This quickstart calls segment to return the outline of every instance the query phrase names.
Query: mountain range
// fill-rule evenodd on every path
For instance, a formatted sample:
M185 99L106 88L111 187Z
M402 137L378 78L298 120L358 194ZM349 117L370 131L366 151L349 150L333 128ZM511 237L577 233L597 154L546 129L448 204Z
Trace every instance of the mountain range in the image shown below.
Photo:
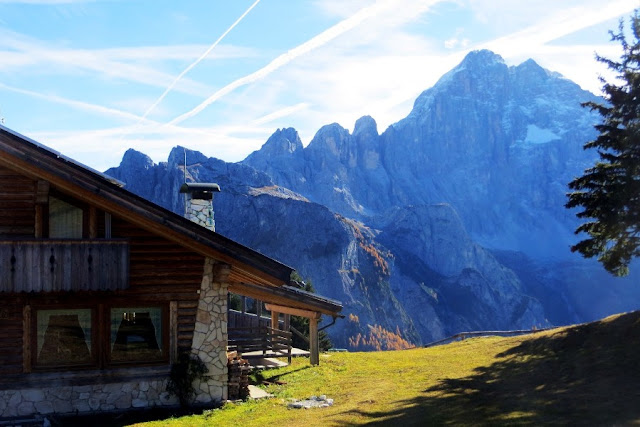
M105 172L125 182L129 190L181 214L184 202L178 191L186 171L188 180L219 183L223 191L215 197L216 231L296 268L302 277L311 279L318 293L344 302L346 318L327 330L336 346L352 348L393 348L404 343L420 345L465 330L525 329L586 321L640 307L637 267L625 280L609 276L594 260L585 260L568 250L577 240L575 211L565 210L567 183L594 162L596 154L582 149L584 143L594 138L598 117L580 104L599 99L569 80L528 60L517 66L507 66L498 54L484 50L469 53L463 61L417 98L409 115L380 133L372 116L358 118L351 133L337 123L323 126L305 148L295 128L277 129L261 148L239 163L228 163L182 147L174 147L166 161L155 165L147 155L128 149L120 165Z

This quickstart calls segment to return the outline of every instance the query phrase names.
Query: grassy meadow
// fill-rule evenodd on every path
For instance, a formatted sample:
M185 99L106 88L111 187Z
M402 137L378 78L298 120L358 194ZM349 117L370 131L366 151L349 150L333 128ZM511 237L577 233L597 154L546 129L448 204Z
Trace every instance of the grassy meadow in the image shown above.
M320 366L310 367L307 359L298 359L285 368L263 372L256 380L270 382L263 388L276 396L270 399L233 404L201 414L145 423L138 426L198 426L209 425L266 426L270 425L287 426L408 425L617 425L640 424L640 312L608 317L598 322L508 338L489 337L471 339L437 347L399 351L360 353L331 353L322 355ZM335 400L333 407L304 410L287 408L288 399L302 399L323 394Z

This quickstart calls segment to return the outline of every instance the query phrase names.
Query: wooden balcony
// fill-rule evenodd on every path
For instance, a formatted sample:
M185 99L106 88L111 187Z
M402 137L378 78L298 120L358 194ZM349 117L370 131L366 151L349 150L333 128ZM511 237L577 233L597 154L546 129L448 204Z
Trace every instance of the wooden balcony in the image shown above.
M30 240L0 240L0 292L42 292L118 290L128 288L129 266L129 244L123 240L93 240L34 239Z

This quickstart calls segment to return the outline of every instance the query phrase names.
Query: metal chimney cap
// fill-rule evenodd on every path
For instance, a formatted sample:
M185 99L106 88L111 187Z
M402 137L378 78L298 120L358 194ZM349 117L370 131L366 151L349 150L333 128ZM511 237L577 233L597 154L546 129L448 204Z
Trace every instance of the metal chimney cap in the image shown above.
M183 183L180 188L180 193L187 193L202 192L207 193L220 192L220 186L215 183Z

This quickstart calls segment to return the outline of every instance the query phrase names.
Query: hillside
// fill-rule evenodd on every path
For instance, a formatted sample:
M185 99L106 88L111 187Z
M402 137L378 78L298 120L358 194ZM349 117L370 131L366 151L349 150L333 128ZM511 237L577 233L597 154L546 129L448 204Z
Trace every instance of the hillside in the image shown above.
M277 397L264 401L229 405L202 415L144 424L148 426L234 425L253 426L276 425L314 426L337 425L543 425L627 425L640 422L640 400L638 358L640 350L640 312L613 316L596 322L511 338L477 338L437 347L389 352L324 354L319 367L310 367L307 360L296 360L292 366L283 369L265 372L264 379L268 381L283 381L286 385L271 385L265 388ZM322 409L292 410L285 408L287 398L304 398L321 393L335 399L334 406Z

